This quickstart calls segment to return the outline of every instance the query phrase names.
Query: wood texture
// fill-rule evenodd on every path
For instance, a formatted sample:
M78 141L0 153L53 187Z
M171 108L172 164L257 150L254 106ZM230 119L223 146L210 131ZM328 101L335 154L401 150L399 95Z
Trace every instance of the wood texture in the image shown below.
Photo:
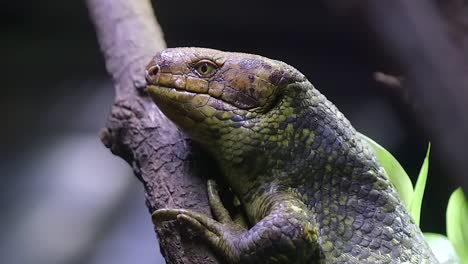
M154 16L150 1L146 0L88 0L87 3L91 18L94 23L99 43L106 62L106 67L115 84L116 98L105 128L101 135L103 143L115 154L125 159L132 167L135 174L142 182L146 193L147 206L150 212L160 208L189 208L209 215L205 185L206 177L215 172L208 166L203 166L203 161L210 158L192 146L192 142L187 138L165 117L148 97L145 90L144 68L154 54L165 47L162 31ZM162 253L168 263L218 263L210 251L186 230L182 230L175 221L155 228L159 239Z

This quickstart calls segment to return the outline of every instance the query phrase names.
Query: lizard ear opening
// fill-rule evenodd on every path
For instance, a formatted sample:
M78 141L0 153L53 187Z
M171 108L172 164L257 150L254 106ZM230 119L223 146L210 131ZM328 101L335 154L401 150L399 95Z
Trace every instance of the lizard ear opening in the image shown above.
M302 82L307 81L307 79L304 75L294 68L288 65L284 64L284 68L280 70L276 70L272 72L268 79L274 85L280 87L284 87L294 83L298 83Z
M282 99L284 96L283 91L280 90L276 92L276 93L270 102L269 102L263 106L263 113L266 113L270 111L279 105L282 100Z

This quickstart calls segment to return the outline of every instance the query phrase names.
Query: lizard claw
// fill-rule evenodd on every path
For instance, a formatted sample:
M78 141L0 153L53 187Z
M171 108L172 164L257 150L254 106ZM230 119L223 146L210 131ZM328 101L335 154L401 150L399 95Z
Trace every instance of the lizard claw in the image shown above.
M166 221L177 220L189 223L188 224L195 229L200 229L200 226L213 232L219 234L221 229L222 229L222 225L218 222L205 215L190 210L180 209L160 209L155 211L152 215L152 219L155 224ZM190 221L184 221L189 219L190 217Z
M220 235L212 231L207 228L197 220L196 219L184 214L181 214L177 216L177 220L183 225L188 226L194 230L196 232L200 233L212 246L217 247L215 246L219 244L220 239Z
M176 220L178 215L187 213L187 210L181 209L161 209L154 211L152 215L152 219L153 223L157 223L169 221Z

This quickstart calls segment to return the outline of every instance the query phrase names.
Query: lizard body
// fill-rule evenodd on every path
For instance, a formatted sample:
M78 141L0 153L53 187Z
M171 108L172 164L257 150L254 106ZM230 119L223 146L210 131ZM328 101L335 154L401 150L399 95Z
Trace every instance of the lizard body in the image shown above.
M162 111L184 131L214 154L219 163L227 182L244 207L248 220L253 226L247 228L233 220L220 201L215 182L209 181L208 192L212 209L217 221L198 213L182 209L159 209L152 215L155 222L176 219L196 230L230 263L437 263L423 237L370 148L336 107L311 84L303 74L285 63L250 54L232 53L200 48L176 48L163 50L148 63L146 75L149 94Z

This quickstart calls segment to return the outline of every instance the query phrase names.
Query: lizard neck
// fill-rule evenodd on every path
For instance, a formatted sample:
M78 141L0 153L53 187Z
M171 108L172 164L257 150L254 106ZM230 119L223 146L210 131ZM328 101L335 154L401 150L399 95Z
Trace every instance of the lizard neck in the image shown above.
M348 121L336 107L308 82L301 82L288 89L292 94L285 94L279 103L260 119L263 121L249 120L257 124L250 129L242 132L237 140L232 140L232 135L228 134L213 146L213 151L221 164L229 184L246 206L256 206L257 201L269 196L273 193L298 192L299 196L303 195L307 196L306 202L313 205L315 200L313 196L333 188L337 188L359 182L361 178L371 182L380 177L388 185L385 175L381 170L370 149L362 140ZM309 191L314 190L314 195Z

